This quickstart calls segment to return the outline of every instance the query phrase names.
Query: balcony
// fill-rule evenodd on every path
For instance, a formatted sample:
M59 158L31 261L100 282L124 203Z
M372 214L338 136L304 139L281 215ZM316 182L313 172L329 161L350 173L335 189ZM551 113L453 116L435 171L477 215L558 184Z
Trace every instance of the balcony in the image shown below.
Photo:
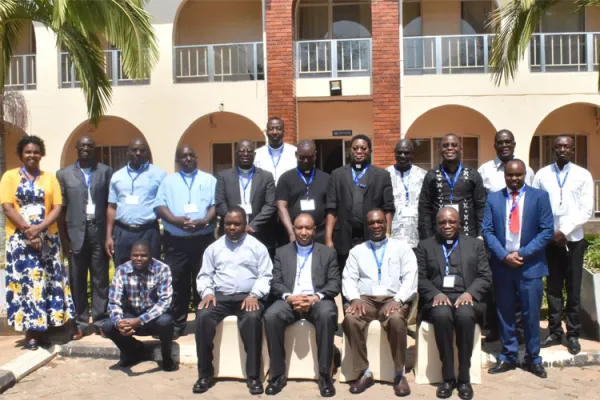
M20 55L12 56L5 80L5 88L8 90L29 90L36 89L36 54L27 54L25 55Z
M598 70L598 54L597 50L600 33L592 32L582 33L542 33L533 35L530 45L530 68L531 72L579 72L586 71L590 72Z
M361 76L371 76L371 38L367 39L348 39L326 40L304 40L296 42L297 78L317 78Z
M149 79L131 79L124 73L121 58L121 50L104 50L105 71L109 78L109 80L113 86L124 85L140 85L149 84ZM70 88L81 87L80 81L71 58L70 53L64 52L60 54L60 63L59 67L60 79L60 88Z
M263 42L249 42L251 43L218 44L187 46L174 46L174 82L179 83L208 82L222 82L264 80L264 68L263 63L264 57Z

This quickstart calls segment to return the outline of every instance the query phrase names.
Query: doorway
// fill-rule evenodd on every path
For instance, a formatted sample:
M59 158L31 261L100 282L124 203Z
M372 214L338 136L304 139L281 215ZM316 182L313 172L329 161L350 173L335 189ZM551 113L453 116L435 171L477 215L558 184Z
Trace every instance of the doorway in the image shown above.
M344 165L348 162L350 146L350 141L341 139L327 139L325 140L315 140L315 144L317 149L317 156L316 167L329 174L330 174L336 169Z

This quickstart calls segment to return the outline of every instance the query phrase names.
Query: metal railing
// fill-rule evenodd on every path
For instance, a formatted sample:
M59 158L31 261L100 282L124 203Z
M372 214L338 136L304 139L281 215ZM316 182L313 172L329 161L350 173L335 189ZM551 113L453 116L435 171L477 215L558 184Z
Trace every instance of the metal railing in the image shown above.
M371 38L366 39L347 39L325 40L305 40L296 42L297 78L317 77L369 76L370 76L372 55L371 48Z
M599 217L600 215L600 180L595 180L594 183L594 215L592 216Z
M5 88L11 90L31 90L36 88L37 77L36 74L36 54L28 54L26 55L17 55L11 57L10 62L5 80Z
M122 85L138 85L149 84L149 79L131 79L124 73L121 59L122 55L120 50L104 50L105 71L108 76L110 81L113 86ZM71 57L70 53L64 52L60 54L59 74L60 72L60 88L80 87L81 85L76 69Z
M534 34L530 43L530 70L533 72L566 72L593 71L598 70L598 41L600 33L592 32L582 33L542 33Z
M219 44L188 46L174 46L174 82L181 83L198 82L264 80L264 63L263 42L250 42L248 43Z
M493 35L485 34L481 35L464 35L404 37L404 72L408 75L431 74L487 73L489 68L489 60L491 53L491 47Z

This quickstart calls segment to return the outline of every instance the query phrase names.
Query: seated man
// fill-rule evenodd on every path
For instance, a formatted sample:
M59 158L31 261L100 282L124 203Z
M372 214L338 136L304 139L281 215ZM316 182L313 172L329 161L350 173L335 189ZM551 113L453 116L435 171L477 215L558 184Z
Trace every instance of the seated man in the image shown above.
M196 343L199 379L193 387L193 393L205 393L214 383L213 357L214 339L217 325L227 316L234 315L238 318L238 326L247 356L246 363L247 385L251 394L263 394L261 378L261 361L263 328L262 323L263 306L260 301L269 293L273 266L267 248L256 239L246 233L247 215L242 207L234 206L225 214L224 227L225 235L208 247L203 256L202 268L197 278L197 290L202 298L196 314Z
M420 242L417 248L417 257L419 268L419 320L423 319L432 323L435 331L435 338L442 364L442 374L444 381L437 389L437 398L449 398L454 388L458 387L458 394L461 399L471 399L474 395L470 382L470 362L474 345L475 326L482 316L483 308L481 301L491 286L491 274L486 251L483 241L460 234L459 213L452 207L442 207L437 215L437 234ZM455 331L459 362L458 385L455 379L453 337Z
M173 323L172 316L168 313L172 298L172 279L169 267L165 264L151 257L150 244L144 240L138 240L133 244L131 252L131 261L121 265L116 269L109 291L108 311L111 317L103 323L103 332L121 351L119 366L125 368L132 366L145 359L146 353L143 343L133 338L133 335L146 336L151 335L160 337L164 371L172 371L177 368L171 356L171 352L173 333Z
M270 357L270 372L271 380L266 391L267 396L279 393L286 384L286 371L284 341L285 330L287 326L303 318L313 323L316 329L319 369L319 387L321 396L330 397L335 395L335 389L330 375L334 348L334 339L337 323L337 309L334 299L339 293L341 284L336 251L314 241L316 230L315 222L310 214L302 213L295 218L293 229L296 241L277 249L274 262L271 293L278 299L265 311L264 320Z
M370 240L351 248L343 274L342 285L344 297L352 303L346 307L343 328L352 353L354 371L359 373L359 378L350 384L350 393L355 394L362 393L374 383L367 356L366 335L368 324L374 320L379 320L387 334L394 362L395 374L393 385L394 393L398 396L406 396L410 394L410 388L404 374L407 339L407 319L412 301L417 289L417 266L415 254L410 246L402 241L386 237L387 225L385 212L379 209L375 209L367 213L366 221Z

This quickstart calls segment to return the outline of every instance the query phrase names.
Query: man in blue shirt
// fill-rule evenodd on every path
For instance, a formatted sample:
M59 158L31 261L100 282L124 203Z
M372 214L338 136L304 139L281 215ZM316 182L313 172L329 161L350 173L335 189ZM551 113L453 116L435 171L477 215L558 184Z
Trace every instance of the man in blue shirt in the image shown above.
M196 153L192 147L186 145L177 149L176 160L180 168L179 172L167 176L160 185L157 196L156 211L164 225L164 242L165 262L170 266L173 279L174 294L173 303L173 313L175 329L174 337L178 337L185 332L192 282L194 291L194 304L198 306L200 299L196 289L196 277L200 270L202 258L205 250L214 240L214 231L215 207L214 202L216 179L211 175L198 170Z
M166 175L164 171L149 162L150 154L147 143L144 138L133 138L129 144L128 155L130 159L128 164L113 174L110 183L107 213L106 249L109 257L113 257L115 265L120 265L128 261L133 243L141 239L149 241L151 256L160 259L160 231L155 211L156 195L160 184Z

